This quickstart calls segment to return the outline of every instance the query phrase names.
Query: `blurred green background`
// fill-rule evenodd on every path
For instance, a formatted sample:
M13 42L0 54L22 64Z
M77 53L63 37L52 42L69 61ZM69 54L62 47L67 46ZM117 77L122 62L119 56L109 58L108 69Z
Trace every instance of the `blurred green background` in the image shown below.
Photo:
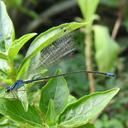
M103 71L101 66L106 64L106 60L112 59L113 60L112 56L115 55L116 57L113 62L108 64L107 66L112 67L112 71L116 73L116 78L106 78L102 76L94 76L94 85L96 91L101 91L115 87L119 87L121 89L118 95L114 99L113 104L108 106L100 116L98 120L96 120L95 124L97 128L128 128L128 67L127 69L128 63L128 4L128 0L100 0L100 1L96 9L95 21L93 22L94 30L91 35L93 41L93 34L98 37L96 39L102 43L104 40L109 43L108 45L113 48L112 44L113 42L110 43L107 36L104 39L101 34L100 39L97 35L98 31L95 25L100 25L104 26L109 30L109 34L112 39L118 45L119 49L117 53L110 54L110 49L107 49L107 52L102 54L100 59L95 59L99 48L102 53L102 46L98 47L92 40L91 55L92 70L99 70ZM37 32L38 34L54 26L59 25L63 23L75 21L82 21L84 16L82 13L82 7L80 10L80 5L78 5L77 0L4 0L7 6L8 12L13 22L15 29L16 34L16 38L18 38L24 34L31 32ZM86 50L86 43L85 43L87 36L85 28L82 29L77 31L76 30L74 39L76 48L75 52L65 57L51 67L50 68L50 72L54 72L57 68L61 68L63 72L68 72L76 70L85 69L86 63L88 60L85 54ZM79 74L78 75L72 76L66 78L71 92L74 96L80 97L86 94L90 94L89 80L86 74ZM30 44L29 41L22 49L20 52L21 53L20 57L24 56ZM93 4L93 0L92 0L90 5L90 9Z

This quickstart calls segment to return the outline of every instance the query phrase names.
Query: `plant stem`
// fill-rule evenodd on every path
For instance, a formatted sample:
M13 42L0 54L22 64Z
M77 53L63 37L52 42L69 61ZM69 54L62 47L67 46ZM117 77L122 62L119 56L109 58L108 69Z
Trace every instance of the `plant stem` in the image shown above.
M14 65L13 60L12 61L9 57L8 59L8 64L10 68L10 73L9 71L10 78L13 80L11 81L16 81L14 69Z
M93 71L92 62L92 49L91 51L92 45L92 41L91 32L90 31L86 33L85 44L85 54L86 60L85 58L86 67L88 71ZM93 74L88 74L89 83L90 89L90 91L91 93L95 91L94 78ZM89 27L88 29L90 29Z

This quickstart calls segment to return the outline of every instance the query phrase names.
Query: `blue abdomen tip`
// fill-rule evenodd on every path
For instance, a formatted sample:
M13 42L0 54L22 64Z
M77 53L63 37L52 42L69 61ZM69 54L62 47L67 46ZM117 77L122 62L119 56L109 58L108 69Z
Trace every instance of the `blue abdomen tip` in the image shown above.
M109 72L105 74L107 75L105 76L111 77L115 77L115 74L110 72Z

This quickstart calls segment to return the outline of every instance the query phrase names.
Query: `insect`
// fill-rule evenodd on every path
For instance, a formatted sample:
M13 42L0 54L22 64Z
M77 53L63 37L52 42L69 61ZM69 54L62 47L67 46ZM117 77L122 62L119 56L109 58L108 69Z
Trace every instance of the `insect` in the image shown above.
M40 54L40 57L37 59L39 60L38 64L36 60L34 63L32 59L31 64L31 65L29 69L31 69L34 75L34 72L38 72L36 71L41 67L47 67L55 62L61 58L69 53L72 53L70 52L74 51L73 41L72 39L72 35L67 35L54 42L50 45L42 50ZM13 91L14 89L14 91L18 89L23 86L25 85L23 84L27 84L35 82L49 80L47 79L54 78L64 76L64 77L66 76L75 74L84 72L89 73L97 74L102 75L109 77L113 77L116 76L112 73L108 73L110 72L106 73L102 72L94 71L78 70L80 71L74 71L66 73L59 74L57 75L53 75L49 76L41 77L35 79L21 80L17 80L12 86L8 87L6 87L6 91L9 92Z

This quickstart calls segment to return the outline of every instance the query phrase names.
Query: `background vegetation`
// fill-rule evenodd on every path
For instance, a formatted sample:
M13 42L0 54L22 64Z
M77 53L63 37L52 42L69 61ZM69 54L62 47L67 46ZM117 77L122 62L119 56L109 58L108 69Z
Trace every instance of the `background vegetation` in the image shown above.
M56 69L61 68L62 72L68 72L74 70L86 69L88 70L111 71L116 73L116 78L104 78L101 76L97 76L81 74L72 76L66 78L71 92L73 95L79 98L80 97L91 92L97 91L101 91L113 88L114 87L118 87L121 89L118 95L114 99L112 105L109 105L95 122L96 128L128 128L128 97L128 83L128 67L127 69L128 63L127 64L128 55L128 36L128 0L95 0L91 0L87 3L82 0L76 1L78 0L4 0L7 6L8 12L12 20L15 27L16 39L27 33L37 32L39 34L44 31L54 26L57 26L64 23L75 21L85 21L90 23L84 28L84 27L79 30L75 32L75 37L76 51L64 58L53 66L49 68L50 73L54 73ZM17 63L21 61L26 53L31 41L24 45L16 59Z

